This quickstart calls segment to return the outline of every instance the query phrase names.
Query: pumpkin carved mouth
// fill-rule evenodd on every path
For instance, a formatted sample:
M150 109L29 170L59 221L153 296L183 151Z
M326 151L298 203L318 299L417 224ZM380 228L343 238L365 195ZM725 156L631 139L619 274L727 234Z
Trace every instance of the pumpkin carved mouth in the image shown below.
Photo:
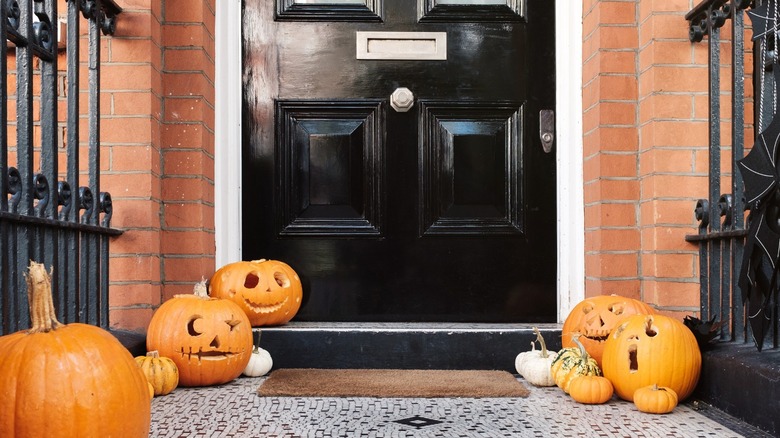
M279 311L287 302L289 298L285 298L281 301L273 304L262 304L256 303L244 297L244 302L249 309L256 313L271 313Z
M181 350L181 357L186 358L188 362L192 361L194 359L199 362L206 361L228 360L239 353L220 351L203 351L202 348L197 351L192 351L192 349L188 352L186 352L183 347Z
M583 335L583 336L589 340L594 341L600 343L606 342L609 336L609 334L591 334L587 333Z

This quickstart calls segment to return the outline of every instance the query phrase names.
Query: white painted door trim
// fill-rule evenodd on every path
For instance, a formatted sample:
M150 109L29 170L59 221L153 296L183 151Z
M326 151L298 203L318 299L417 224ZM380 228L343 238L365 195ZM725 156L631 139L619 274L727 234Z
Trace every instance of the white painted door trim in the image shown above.
M582 84L582 2L567 0L556 0L556 111L557 205L558 285L558 321L562 322L574 306L584 298L584 217L583 170Z
M565 31L556 31L556 57L557 97L556 125L557 171L558 318L561 322L576 303L584 298L584 229L582 117L582 3L569 0L555 0L556 16L556 27ZM242 259L241 238L242 234L241 211L241 123L242 87L241 44L241 0L220 0L216 5L216 71L215 196L216 266Z

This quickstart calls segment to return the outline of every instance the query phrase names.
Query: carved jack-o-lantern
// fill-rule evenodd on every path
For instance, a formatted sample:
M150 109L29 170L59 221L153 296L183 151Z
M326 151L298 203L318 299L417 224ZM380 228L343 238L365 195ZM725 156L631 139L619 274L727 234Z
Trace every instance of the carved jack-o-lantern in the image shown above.
M672 388L681 401L691 394L699 379L701 368L701 354L696 340L692 332L679 321L663 315L635 315L628 318L611 333L605 345L603 359L603 373L613 384L616 394L626 400L632 401L636 390L651 385Z
M219 269L210 279L210 295L219 298L229 299L235 302L246 312L252 326L265 326L285 324L293 318L300 308L302 297L302 287L300 279L293 269L288 265L282 262L274 260L258 260L237 262L226 265Z
M654 314L653 309L641 301L616 295L589 297L576 305L566 318L562 330L562 347L566 348L576 346L572 340L572 334L576 332L581 334L579 339L590 356L594 358L601 368L604 345L610 332L628 317L637 314Z
M243 310L232 301L207 297L204 284L198 284L195 295L177 295L160 306L154 314L147 331L147 351L157 350L161 356L168 357L174 361L179 371L179 383L183 386L205 386L226 383L239 376L250 360L253 343L251 324Z

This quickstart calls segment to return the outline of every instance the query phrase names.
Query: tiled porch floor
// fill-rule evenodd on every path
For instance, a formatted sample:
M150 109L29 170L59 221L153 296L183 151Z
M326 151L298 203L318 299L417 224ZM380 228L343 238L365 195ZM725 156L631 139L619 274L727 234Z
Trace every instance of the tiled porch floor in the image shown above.
M218 387L196 388L178 388L171 394L155 398L152 405L151 437L415 437L647 437L765 437L769 436L710 407L688 401L667 415L649 415L638 412L632 404L614 398L605 405L579 405L557 388L539 388L526 384L532 392L527 399L386 399L364 398L264 398L256 395L255 390L264 378L242 378Z

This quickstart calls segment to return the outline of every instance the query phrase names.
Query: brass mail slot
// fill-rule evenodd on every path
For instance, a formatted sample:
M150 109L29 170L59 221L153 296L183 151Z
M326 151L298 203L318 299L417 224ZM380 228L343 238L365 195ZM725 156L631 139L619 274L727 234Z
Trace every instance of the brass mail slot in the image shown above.
M370 60L447 60L447 32L356 32L357 54L357 59Z

